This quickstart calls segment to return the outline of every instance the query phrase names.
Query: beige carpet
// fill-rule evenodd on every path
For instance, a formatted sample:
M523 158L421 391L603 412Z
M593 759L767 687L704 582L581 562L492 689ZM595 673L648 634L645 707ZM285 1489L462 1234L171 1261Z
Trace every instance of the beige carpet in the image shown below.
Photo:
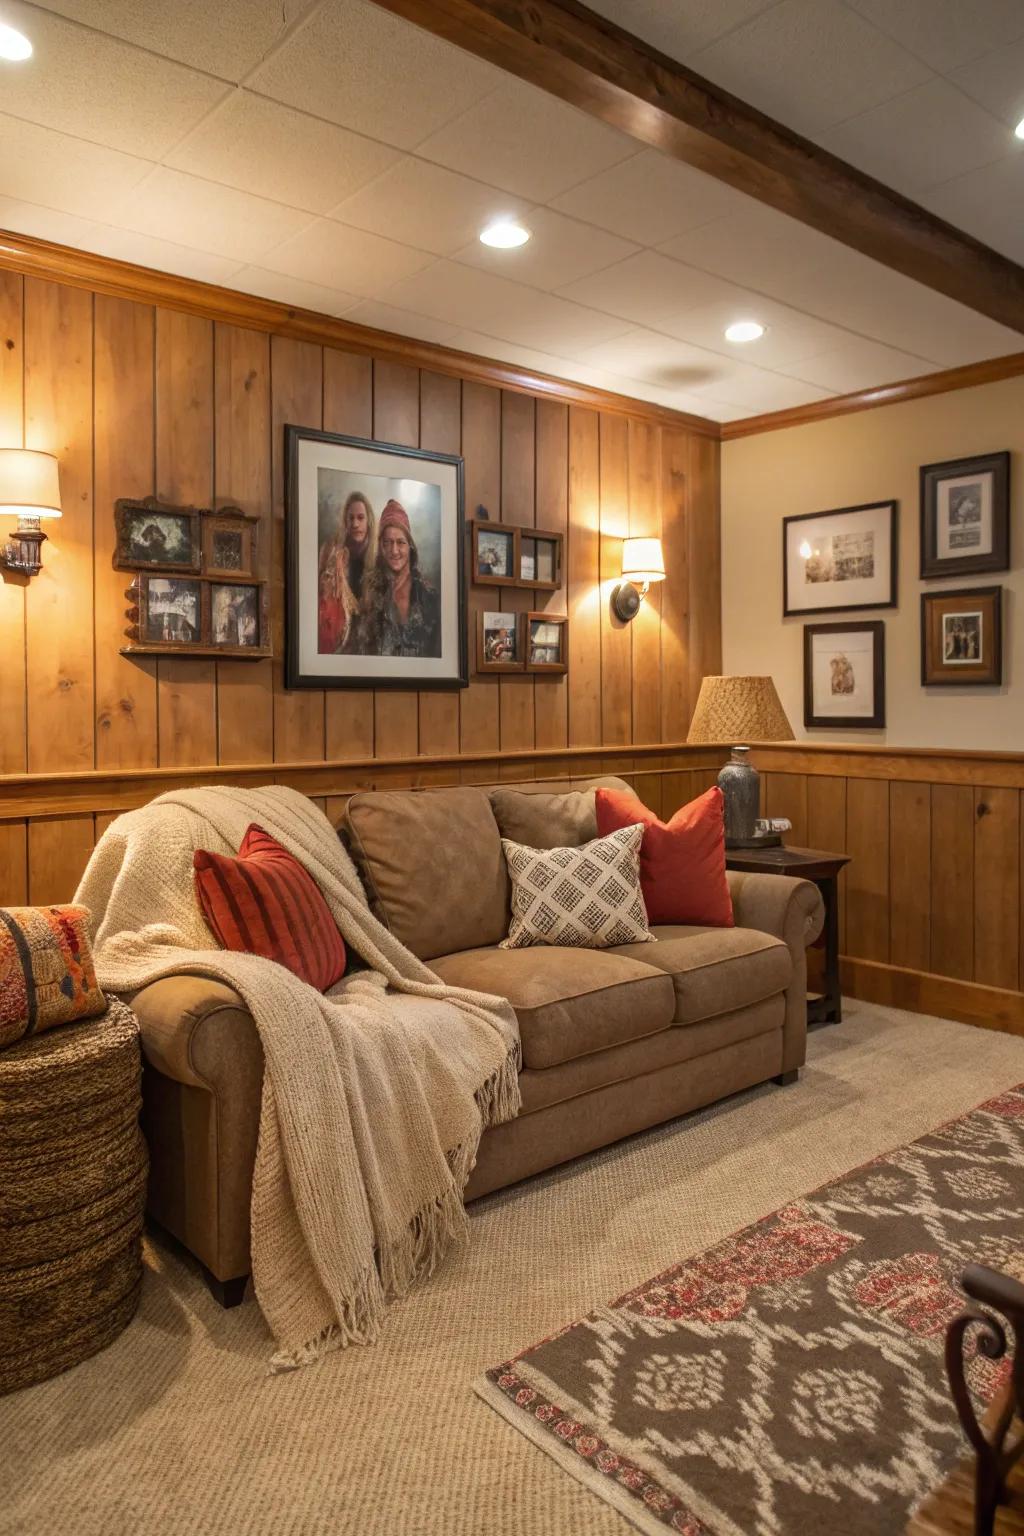
M38 1536L61 1530L75 1536L313 1536L322 1533L554 1536L624 1536L631 1528L476 1398L471 1383L486 1367L799 1194L1024 1079L1024 1040L854 1002L842 1026L812 1032L808 1066L797 1086L755 1090L475 1205L471 1246L451 1257L438 1275L393 1311L379 1345L334 1355L315 1369L269 1379L264 1371L270 1344L254 1303L224 1314L182 1260L151 1245L140 1314L112 1348L64 1376L0 1401L0 1532Z

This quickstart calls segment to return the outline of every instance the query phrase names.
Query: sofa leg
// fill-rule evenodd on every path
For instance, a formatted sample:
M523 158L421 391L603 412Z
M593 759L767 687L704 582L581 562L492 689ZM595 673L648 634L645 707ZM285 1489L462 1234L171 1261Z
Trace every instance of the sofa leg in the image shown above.
M781 1086L787 1086L796 1082L799 1077L799 1068L795 1068L777 1075L773 1079L774 1083Z
M204 1277L211 1294L221 1307L228 1310L242 1304L249 1276L236 1277L228 1280L220 1280L204 1267Z

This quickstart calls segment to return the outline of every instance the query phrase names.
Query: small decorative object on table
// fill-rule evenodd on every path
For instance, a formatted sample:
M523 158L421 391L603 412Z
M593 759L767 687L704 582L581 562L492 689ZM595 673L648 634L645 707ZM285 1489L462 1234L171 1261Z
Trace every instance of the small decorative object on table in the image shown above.
M920 575L922 579L1006 570L1010 563L1010 453L1004 452L922 466L920 472Z
M885 626L883 621L847 621L804 625L804 723L807 728L826 727L849 729L884 727L886 722L885 705Z
M946 685L999 685L1002 681L1002 587L998 586L921 593L921 681L923 686Z
M793 733L770 676L705 676L687 737L689 743L760 742L793 739ZM745 745L733 746L731 760L721 770L718 779L725 801L726 848L761 847L778 840L773 835L757 832L756 823L759 815L760 787L759 775L749 762L749 748Z

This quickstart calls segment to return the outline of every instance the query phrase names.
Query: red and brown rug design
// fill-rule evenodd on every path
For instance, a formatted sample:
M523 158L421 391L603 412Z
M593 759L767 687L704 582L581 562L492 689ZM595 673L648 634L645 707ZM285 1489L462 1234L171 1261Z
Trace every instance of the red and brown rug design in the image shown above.
M942 1351L946 1325L966 1305L957 1280L966 1263L979 1262L1024 1278L1024 1090L1022 1084L912 1144L884 1155L639 1287L487 1373L477 1389L489 1404L643 1531L701 1536L898 1536L913 1508L967 1450L945 1382ZM1010 1367L978 1357L972 1363L972 1390L989 1400Z

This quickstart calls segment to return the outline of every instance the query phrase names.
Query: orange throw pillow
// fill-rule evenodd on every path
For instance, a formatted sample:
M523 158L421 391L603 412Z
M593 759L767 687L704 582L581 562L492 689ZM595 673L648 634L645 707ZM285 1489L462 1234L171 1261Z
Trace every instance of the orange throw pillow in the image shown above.
M666 825L631 792L600 788L595 791L598 834L603 837L622 827L642 822L644 829L640 858L640 881L650 925L683 924L734 927L734 915L726 876L723 801L722 791L715 786L677 811Z
M224 949L264 956L284 966L323 993L344 975L346 962L345 944L318 885L293 855L255 823L248 828L236 858L197 849L194 859L196 893L208 926Z

